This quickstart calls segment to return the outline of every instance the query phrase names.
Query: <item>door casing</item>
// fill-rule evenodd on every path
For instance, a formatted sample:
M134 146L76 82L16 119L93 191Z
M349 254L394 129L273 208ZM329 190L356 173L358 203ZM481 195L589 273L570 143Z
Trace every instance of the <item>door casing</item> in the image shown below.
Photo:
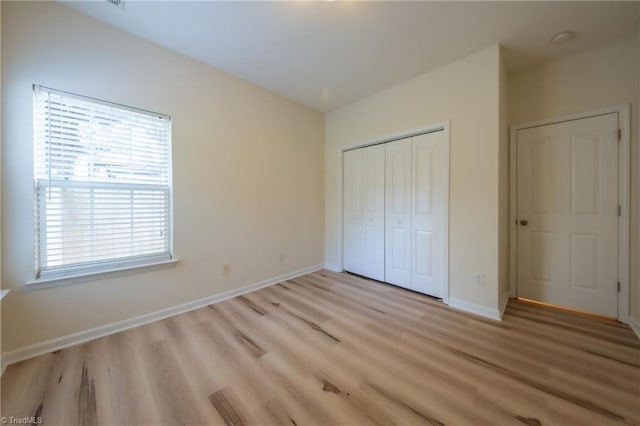
M618 148L619 173L618 180L618 198L621 209L621 214L618 219L618 280L620 284L620 290L618 294L618 308L617 319L624 323L628 323L629 317L629 276L630 208L630 104L625 104L595 110L572 114L545 120L514 125L510 127L510 151L509 155L510 181L510 251L510 297L516 297L517 293L517 228L516 223L517 213L517 132L520 130L613 113L618 113L619 127L621 131L621 137Z

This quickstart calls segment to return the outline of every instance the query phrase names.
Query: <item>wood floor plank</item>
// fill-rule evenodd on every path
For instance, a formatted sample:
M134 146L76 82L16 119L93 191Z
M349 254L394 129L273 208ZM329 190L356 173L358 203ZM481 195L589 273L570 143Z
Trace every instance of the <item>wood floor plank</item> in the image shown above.
M588 376L602 383L616 383L621 382L635 387L640 380L640 369L612 360L604 359L594 353L581 350L573 345L567 345L562 341L550 343L547 337L531 332L525 328L515 329L503 322L498 326L478 321L469 321L465 327L471 327L473 332L489 337L493 336L501 338L495 343L513 353L526 356L532 360L540 362L552 367L557 365L566 370L573 371L583 376ZM423 320L431 323L440 319L446 320L450 312L426 313ZM592 367L593 362L599 362L607 366L604 370L599 370ZM610 374L610 369L620 374ZM450 323L450 327L457 327L455 323ZM547 350L550 345L552 350Z
M239 412L234 408L234 404L231 402L228 394L228 390L222 389L215 392L209 396L209 399L224 422L228 426L242 426L248 423L244 420Z
M502 323L448 308L437 299L349 274L319 271L197 310L9 366L1 380L1 416L21 417L42 416L44 424L55 425L375 425L583 425L640 424L640 342L627 325L517 300L510 300Z
M485 360L489 360L493 363L514 371L518 371L520 376L537 382L542 379L553 388L564 391L573 390L573 394L577 396L606 399L613 405L626 406L625 402L631 402L626 392L618 391L614 386L607 387L601 383L593 383L593 380L583 380L578 384L574 379L576 375L566 374L562 377L558 377L558 369L554 369L553 364L542 363L526 352L526 348L522 351L504 351L506 345L502 345L502 340L498 340L491 336L453 326L445 329L430 330L430 334L436 334L442 340L449 339L450 348L466 353L474 353L474 357Z

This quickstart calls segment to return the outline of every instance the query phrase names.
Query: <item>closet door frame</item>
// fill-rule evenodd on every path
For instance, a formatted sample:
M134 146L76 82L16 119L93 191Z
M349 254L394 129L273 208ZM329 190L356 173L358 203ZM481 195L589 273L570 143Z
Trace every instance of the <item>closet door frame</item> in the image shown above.
M344 152L373 145L385 143L433 132L440 131L444 131L444 143L446 143L446 160L448 171L446 174L446 191L447 195L445 219L446 235L444 239L442 248L444 255L444 260L442 301L448 305L450 294L449 269L450 265L449 258L449 251L450 229L449 225L450 205L450 121L433 123L420 128L412 129L353 144L339 150L337 154L340 156L341 160L342 171L340 175L341 179L338 186L340 191L339 202L339 210L342 217L344 198L343 189L344 191ZM341 217L340 222L340 270L344 272L344 218Z

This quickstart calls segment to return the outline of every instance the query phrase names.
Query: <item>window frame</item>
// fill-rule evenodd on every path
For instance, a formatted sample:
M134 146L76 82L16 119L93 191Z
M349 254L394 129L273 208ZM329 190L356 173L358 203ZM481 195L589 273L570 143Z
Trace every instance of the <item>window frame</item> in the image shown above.
M33 104L33 144L32 163L34 168L33 177L34 257L34 279L26 282L29 287L35 289L46 287L69 284L175 266L177 262L173 247L173 197L172 156L172 118L168 115L146 110L34 84L32 88ZM138 190L166 191L166 231L167 251L162 253L122 257L49 267L43 270L41 257L46 255L41 246L44 240L40 233L47 230L42 222L46 219L46 214L42 212L42 204L39 199L42 195L43 188L53 187L52 180L48 179L44 186L36 168L39 160L36 145L41 142L36 132L38 115L42 113L38 110L37 99L39 91L77 99L83 101L166 120L167 130L167 162L166 160L167 184L147 183L125 183L86 182L81 180L65 181L64 186L79 188L98 189L111 189L116 188L133 191Z

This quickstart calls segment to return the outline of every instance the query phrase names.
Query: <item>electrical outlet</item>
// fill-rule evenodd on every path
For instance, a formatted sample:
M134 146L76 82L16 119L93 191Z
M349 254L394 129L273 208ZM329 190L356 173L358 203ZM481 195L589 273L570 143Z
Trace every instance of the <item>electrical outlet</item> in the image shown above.
M282 264L283 261L284 263L286 259L286 255L283 253L282 252L279 256L279 260Z
M228 264L223 264L222 270L222 274L224 275L228 275L230 272L230 264L226 263Z
M484 274L482 273L475 273L474 276L474 281L477 286L483 286L485 285L485 281Z

